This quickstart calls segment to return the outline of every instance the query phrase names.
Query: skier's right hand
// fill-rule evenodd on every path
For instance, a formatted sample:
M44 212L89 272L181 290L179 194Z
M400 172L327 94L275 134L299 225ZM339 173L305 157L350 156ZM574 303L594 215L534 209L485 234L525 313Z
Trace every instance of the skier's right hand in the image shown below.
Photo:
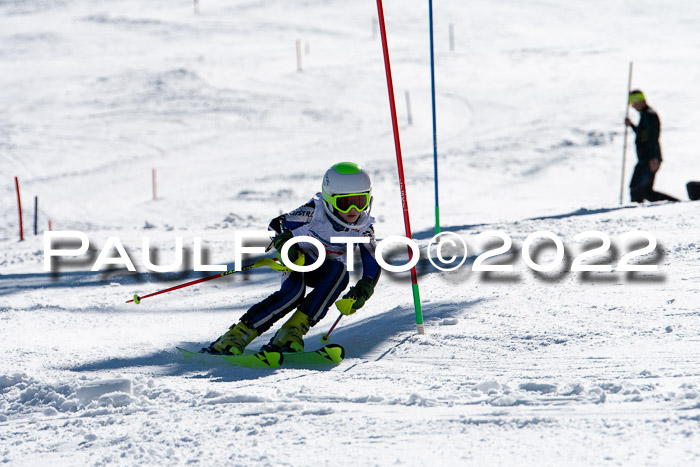
M356 301L352 304L352 308L349 314L353 313L357 310L360 309L371 296L374 290L374 285L372 280L368 278L363 278L358 281L356 285L351 287L347 293L343 297L344 299L351 298Z

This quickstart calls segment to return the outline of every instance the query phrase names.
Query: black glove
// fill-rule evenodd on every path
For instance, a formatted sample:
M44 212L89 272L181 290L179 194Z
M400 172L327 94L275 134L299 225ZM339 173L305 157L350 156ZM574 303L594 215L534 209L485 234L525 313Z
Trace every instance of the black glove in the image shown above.
M357 282L355 286L352 286L346 294L341 298L351 298L355 300L355 302L352 306L353 311L354 310L360 309L371 296L374 290L374 284L372 279L368 278L363 278Z
M289 230L282 230L284 231L273 238L272 242L277 251L277 255L281 262L281 252L284 245L287 241L294 237L293 233ZM300 253L296 243L289 248L288 255L289 259L293 264L298 258Z

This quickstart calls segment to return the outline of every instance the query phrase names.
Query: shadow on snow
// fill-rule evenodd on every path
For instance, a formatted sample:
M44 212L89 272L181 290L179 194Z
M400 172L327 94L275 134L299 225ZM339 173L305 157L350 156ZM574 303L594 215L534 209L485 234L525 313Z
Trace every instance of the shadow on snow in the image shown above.
M391 351L404 344L415 331L416 327L414 311L412 307L399 306L378 315L365 318L361 317L362 309L355 315L343 318L331 336L331 342L343 345L346 350L346 358L365 360L378 360ZM238 368L231 365L211 366L187 361L174 347L173 350L161 351L141 356L128 358L111 358L63 368L71 371L86 372L145 367L162 367L161 376L180 376L192 378L203 378L221 382L251 380L262 378L282 370L291 371L300 371L282 368L275 370ZM469 301L430 304L423 311L424 322L429 326L441 319L463 317L470 308L483 299ZM305 339L307 348L311 350L321 346L320 339L332 321L328 317ZM191 349L198 349L209 344L201 342L180 342L173 346ZM333 368L320 367L301 371L326 371Z

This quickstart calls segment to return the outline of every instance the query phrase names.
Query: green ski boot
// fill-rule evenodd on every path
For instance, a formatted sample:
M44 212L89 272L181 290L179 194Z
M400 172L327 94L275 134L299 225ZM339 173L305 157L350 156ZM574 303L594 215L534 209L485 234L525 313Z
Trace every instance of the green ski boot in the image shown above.
M303 337L308 332L309 328L308 316L301 311L297 310L282 326L267 345L263 347L263 350L273 350L283 352L304 352L304 344Z
M242 354L245 348L254 338L258 336L258 331L249 327L241 321L237 324L229 329L226 333L210 344L210 346L202 349L203 353L239 355Z

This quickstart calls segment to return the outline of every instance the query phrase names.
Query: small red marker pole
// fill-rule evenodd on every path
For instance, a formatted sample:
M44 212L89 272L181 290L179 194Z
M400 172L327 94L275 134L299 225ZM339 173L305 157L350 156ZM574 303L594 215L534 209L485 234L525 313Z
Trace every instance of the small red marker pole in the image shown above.
M16 188L17 198L19 217L19 227L20 241L24 241L23 234L23 225L22 214L21 201L19 184L17 175L16 177L15 175L15 184Z
M38 228L37 224L38 218L38 196L35 196L34 201L34 235L36 236L38 232Z
M153 196L153 200L156 200L157 196L156 185L156 170L154 167L152 170L152 186Z
M302 59L301 46L301 42L300 40L296 40L296 47L297 67L297 71L300 72L302 71Z

